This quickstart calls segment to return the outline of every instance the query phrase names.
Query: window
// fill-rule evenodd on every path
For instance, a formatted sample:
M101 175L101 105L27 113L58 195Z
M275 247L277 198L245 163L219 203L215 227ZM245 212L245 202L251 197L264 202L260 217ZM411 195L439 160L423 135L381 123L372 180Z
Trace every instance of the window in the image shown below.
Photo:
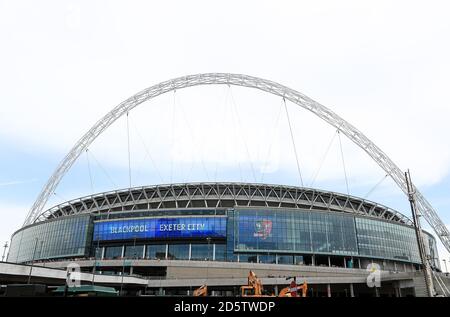
M122 257L122 246L109 246L111 247L106 247L104 259L117 259Z
M86 255L90 241L89 234L90 215L78 216L63 218L57 220L40 223L22 230L13 236L8 257L8 261L13 262L24 262L52 257L52 258L78 256L82 256Z
M226 245L224 244L216 244L215 247L215 260L218 261L225 261L226 259Z
M208 260L212 260L212 256L213 246L212 244L192 244L191 247L191 260L201 260L203 261Z
M304 257L302 256L294 256L294 264L298 265L302 265L305 264Z
M102 256L103 248L101 247L95 247L93 256L97 259L100 259Z
M165 259L166 257L166 244L158 244L154 245L147 245L146 250L146 258L151 259Z
M278 255L278 264L288 264L290 265L294 263L294 257L291 255Z
M269 255L259 255L259 263L263 263L274 264L276 263L276 255L272 254L267 254Z
M189 258L189 244L176 244L172 245L169 245L168 258L168 259L175 260L188 260Z
M255 254L240 254L239 257L239 262L250 263L257 263L257 255Z
M144 246L142 245L129 245L125 247L125 252L124 256L127 258L136 259L142 258L143 256Z

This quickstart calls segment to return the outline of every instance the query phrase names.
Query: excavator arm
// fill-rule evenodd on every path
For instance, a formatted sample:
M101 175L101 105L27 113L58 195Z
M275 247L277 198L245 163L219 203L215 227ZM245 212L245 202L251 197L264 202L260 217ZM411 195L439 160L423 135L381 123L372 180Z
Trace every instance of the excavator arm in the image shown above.
M207 285L203 285L198 288L194 290L193 295L194 296L207 296Z
M256 274L252 271L250 271L248 275L248 282L246 286L241 286L241 296L251 296L258 297L262 296L263 290L263 286L261 281L257 278ZM248 294L249 291L252 294Z
M301 297L307 297L307 291L308 287L306 281L301 285L297 286L296 284L294 287L295 288L290 287L286 287L281 290L278 295L278 297L292 297L293 295L291 295L294 290L296 293L300 291L301 291ZM295 295L293 296L297 297L297 295Z

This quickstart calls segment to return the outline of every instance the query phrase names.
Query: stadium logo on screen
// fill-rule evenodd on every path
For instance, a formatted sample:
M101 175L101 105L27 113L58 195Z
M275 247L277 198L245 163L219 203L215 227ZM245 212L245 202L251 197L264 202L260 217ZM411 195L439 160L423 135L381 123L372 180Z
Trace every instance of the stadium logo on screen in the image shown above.
M254 237L258 237L264 240L265 239L271 236L272 228L272 221L270 220L263 220L259 221L256 221L255 224L255 228Z

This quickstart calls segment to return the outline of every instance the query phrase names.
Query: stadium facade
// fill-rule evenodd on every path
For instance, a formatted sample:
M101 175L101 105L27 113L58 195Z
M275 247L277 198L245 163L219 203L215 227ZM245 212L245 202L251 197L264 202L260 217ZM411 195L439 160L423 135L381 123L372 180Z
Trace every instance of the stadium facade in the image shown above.
M347 195L315 189L265 184L233 183L186 183L130 188L87 196L58 205L42 213L33 224L25 226L13 234L7 262L26 263L55 268L64 268L74 262L81 267L81 271L101 275L132 276L145 280L145 286L121 281L120 287L123 294L172 295L192 294L194 288L207 284L211 295L238 295L240 285L245 284L249 270L254 271L262 281L266 290L275 294L289 283L291 277L306 281L309 285L308 296L424 296L426 292L414 227L410 219L399 212L378 203ZM433 270L440 271L436 242L431 234L424 232L427 254L433 261ZM379 268L381 286L369 287L367 280L375 263Z

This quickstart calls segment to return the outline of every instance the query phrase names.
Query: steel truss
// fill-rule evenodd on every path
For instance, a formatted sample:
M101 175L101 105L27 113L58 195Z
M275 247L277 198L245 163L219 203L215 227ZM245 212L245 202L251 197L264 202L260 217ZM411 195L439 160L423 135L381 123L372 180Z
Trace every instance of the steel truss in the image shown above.
M413 226L411 220L399 212L377 203L350 196L328 191L306 188L278 185L241 183L220 183L192 183L159 185L130 188L91 195L71 200L47 210L39 216L36 222L61 217L87 213L102 213L179 208L220 208L243 207L294 208L298 209L331 211L351 213Z
M185 76L165 81L145 89L124 101L117 106L98 121L94 125L73 147L60 163L40 193L29 212L25 221L24 226L35 222L40 216L46 203L65 174L85 149L107 128L119 118L140 104L146 101L165 93L179 89L202 85L232 85L258 89L286 99L310 111L337 129L367 153L394 181L404 193L408 194L405 178L403 172L386 154L355 127L329 109L306 96L292 89L272 81L246 75L225 73L208 73ZM434 230L447 250L450 252L450 236L448 230L431 205L419 191L414 186L418 210Z

